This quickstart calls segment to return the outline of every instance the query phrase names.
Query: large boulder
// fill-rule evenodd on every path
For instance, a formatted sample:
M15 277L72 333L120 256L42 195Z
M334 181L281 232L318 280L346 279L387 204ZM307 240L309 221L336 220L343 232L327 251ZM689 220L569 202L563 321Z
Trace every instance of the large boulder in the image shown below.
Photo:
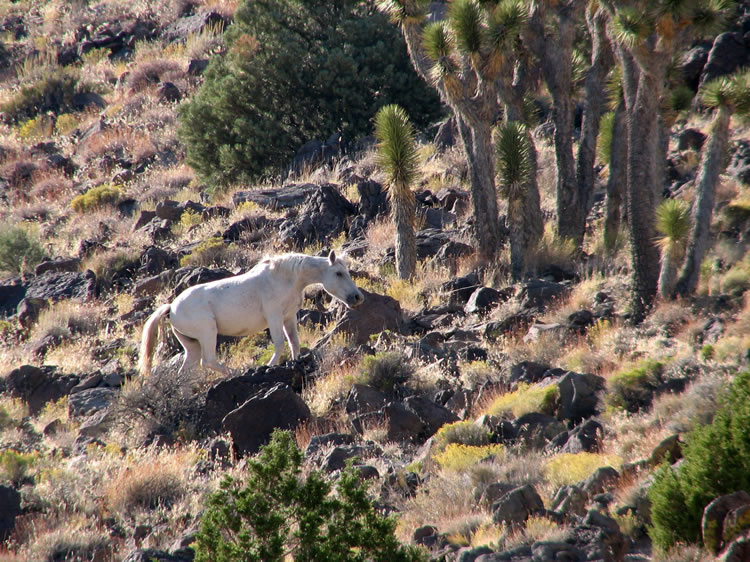
M12 487L4 485L0 485L0 541L6 540L14 529L16 518L22 513L21 502L21 496L19 492Z
M347 231L349 219L356 214L356 208L331 184L323 184L318 186L309 196L304 205L295 216L290 216L279 226L278 239L285 246L299 249L313 243L327 244L332 237Z
M25 296L27 288L20 278L14 278L0 285L0 317L6 317L14 314L17 310L18 306Z
M721 76L724 76L732 73L736 70L745 66L750 62L750 52L741 33L737 32L725 32L716 37L709 53L701 78L701 86Z
M66 299L74 299L87 302L96 296L97 290L96 276L93 271L88 270L84 272L62 272L48 271L32 279L28 285L25 296L55 301Z
M77 375L65 375L58 373L55 366L45 366L39 367L31 365L24 365L11 371L6 378L6 387L10 395L21 399L28 404L32 415L38 414L48 402L53 402L69 394L70 390L79 383L80 379Z
M739 491L718 497L705 507L701 524L703 541L704 546L710 551L716 554L742 531L750 527L750 494L745 491Z
M226 415L222 422L222 430L229 432L233 442L235 454L241 456L257 453L262 445L268 442L274 429L294 429L297 425L310 419L310 410L303 400L287 385L279 383L263 389L246 401L240 406Z
M406 408L416 414L424 424L426 437L432 436L445 424L459 421L458 416L443 406L437 403L420 396L413 396L405 399L404 404Z
M598 414L598 393L605 388L605 378L596 375L568 372L558 383L560 401L557 414L558 419L569 420L573 423L577 423L582 420Z
M529 484L516 488L502 496L499 500L492 505L493 520L498 524L517 525L523 524L530 516L543 511L544 507L543 501L533 486Z
M374 293L361 289L365 298L363 303L354 309L347 309L342 305L338 304L339 310L337 321L332 331L321 339L315 346L319 347L327 343L334 334L346 334L350 339L352 345L362 345L368 343L370 335L380 333L387 330L400 334L403 330L404 322L403 313L399 303L391 297Z

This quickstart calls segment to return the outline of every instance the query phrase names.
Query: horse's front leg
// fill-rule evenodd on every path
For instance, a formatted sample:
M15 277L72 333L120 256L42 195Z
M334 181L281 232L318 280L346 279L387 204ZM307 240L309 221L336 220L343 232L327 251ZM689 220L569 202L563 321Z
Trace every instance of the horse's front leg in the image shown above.
M293 317L287 318L284 322L284 330L291 349L292 360L296 360L299 356L300 352L300 345L297 324L296 313Z
M285 340L284 333L284 329L280 318L278 324L274 323L269 323L269 329L274 347L274 352L268 364L269 366L278 365L283 349Z

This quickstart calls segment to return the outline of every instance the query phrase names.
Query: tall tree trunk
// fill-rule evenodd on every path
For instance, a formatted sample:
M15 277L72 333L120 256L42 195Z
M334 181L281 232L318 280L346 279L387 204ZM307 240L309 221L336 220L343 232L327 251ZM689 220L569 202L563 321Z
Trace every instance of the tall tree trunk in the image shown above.
M631 106L628 108L630 116L628 136L629 151L628 160L627 202L633 273L631 300L631 318L634 323L640 323L649 312L657 292L658 279L660 271L659 262L659 252L655 242L655 211L657 202L656 167L654 159L658 153L658 134L659 102L663 84L663 71L665 66L664 62L654 61L650 68L641 70L638 77L637 91Z
M475 218L475 234L477 238L480 259L491 262L497 255L501 242L494 174L495 170L492 158L492 152L491 133L489 123L477 123L470 127L459 114L455 111L460 136L468 162L470 175L473 210Z
M622 100L615 110L611 144L610 151L609 176L606 189L606 202L604 228L604 239L605 249L610 252L614 250L620 230L623 198L627 181L627 126L625 118L625 107Z
M583 238L583 229L581 225L586 222L581 207L582 202L576 179L576 168L573 149L572 55L578 8L583 8L583 3L571 6L561 2L555 12L555 32L550 34L545 19L544 4L540 3L529 23L530 32L528 36L536 55L540 58L543 76L553 100L552 117L555 126L554 139L557 172L556 177L557 232L561 237L570 238L580 245Z
M404 280L411 279L414 275L416 271L416 238L414 228L414 213L413 202L411 209L402 209L402 204L397 204L394 200L393 211L396 228L395 259L398 278Z
M697 196L692 209L692 228L688 239L686 255L675 289L675 293L680 296L687 296L695 292L699 280L700 266L705 256L708 245L709 234L715 200L716 189L721 171L724 169L726 153L729 140L729 127L731 116L731 111L726 105L721 105L717 111L712 124L708 144L705 150L697 180Z
M576 242L580 245L585 234L586 219L593 205L595 180L594 168L601 117L606 109L605 88L606 77L615 62L610 44L606 36L606 13L600 9L593 14L587 12L587 26L592 39L592 62L586 76L583 120L576 166L576 179L580 202L580 212L576 218L578 222L576 228L581 234L581 240Z

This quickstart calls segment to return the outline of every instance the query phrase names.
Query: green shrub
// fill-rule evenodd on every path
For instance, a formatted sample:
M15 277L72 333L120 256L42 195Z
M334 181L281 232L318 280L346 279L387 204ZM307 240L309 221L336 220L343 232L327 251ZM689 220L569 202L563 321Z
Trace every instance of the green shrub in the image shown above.
M258 456L248 461L245 485L228 476L224 477L219 491L211 495L196 538L196 562L305 560L358 561L372 560L389 561L425 560L424 556L414 547L400 545L394 535L396 520L379 514L369 500L366 489L352 469L344 470L337 482L335 495L331 494L331 485L315 470L305 477L301 475L302 455L289 432L276 430L269 444L262 448Z
M518 385L516 390L502 395L495 399L486 410L489 415L502 415L510 412L515 418L531 412L537 412L550 415L554 415L559 397L559 390L557 385L539 386L522 383Z
M639 363L636 367L616 373L608 382L609 390L606 400L609 406L625 409L629 412L636 412L651 405L654 391L661 385L664 368L664 363L649 359Z
M37 459L37 455L31 453L27 454L18 452L14 450L9 449L0 453L0 469L3 477L17 485L21 483L26 477L29 469Z
M7 228L0 228L0 270L14 273L18 273L32 269L45 258L45 253L36 237L30 234L22 227L15 226Z
M683 449L683 461L678 471L665 464L657 471L649 492L652 526L649 533L655 545L665 550L679 542L701 543L701 521L704 508L716 497L737 491L750 489L750 433L747 429L750 425L750 370L737 374L711 424L697 428L688 434ZM705 545L710 548L715 545Z
M73 210L79 213L88 213L109 205L114 205L119 202L121 195L121 191L120 187L110 184L103 184L89 190L85 193L75 197L71 202L71 206Z
M335 133L341 133L344 139L353 139L372 133L372 119L380 107L392 103L402 105L418 127L425 127L439 116L440 104L434 90L418 77L412 67L400 32L369 4L351 0L254 2L245 0L237 6L233 22L224 35L227 52L213 58L198 93L180 110L180 135L187 148L188 161L204 180L216 185L252 181L262 176L278 174L302 144L311 139L326 139Z
M0 107L5 121L9 123L19 123L50 112L57 113L64 111L71 111L73 107L72 101L75 94L90 89L79 83L79 67L49 67L40 71L39 78L30 83L21 87L19 91Z
M441 451L446 448L449 444L459 444L473 446L481 446L488 445L490 441L490 433L488 429L477 424L470 420L466 420L443 425L434 436L434 440L435 451Z
M366 355L360 364L359 371L355 378L355 382L372 387L383 392L394 392L398 386L407 382L413 373L413 368L406 358L400 352L380 352L373 355Z
M218 263L228 247L221 237L211 237L203 241L188 254L184 256L179 260L182 267L189 266L208 266Z

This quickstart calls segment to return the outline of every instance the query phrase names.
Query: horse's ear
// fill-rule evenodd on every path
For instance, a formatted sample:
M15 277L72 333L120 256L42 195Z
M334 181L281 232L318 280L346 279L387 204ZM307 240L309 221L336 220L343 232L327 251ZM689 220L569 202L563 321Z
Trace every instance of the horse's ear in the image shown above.
M336 256L334 250L331 250L328 256L328 259L331 266L332 266L335 264L336 260Z

